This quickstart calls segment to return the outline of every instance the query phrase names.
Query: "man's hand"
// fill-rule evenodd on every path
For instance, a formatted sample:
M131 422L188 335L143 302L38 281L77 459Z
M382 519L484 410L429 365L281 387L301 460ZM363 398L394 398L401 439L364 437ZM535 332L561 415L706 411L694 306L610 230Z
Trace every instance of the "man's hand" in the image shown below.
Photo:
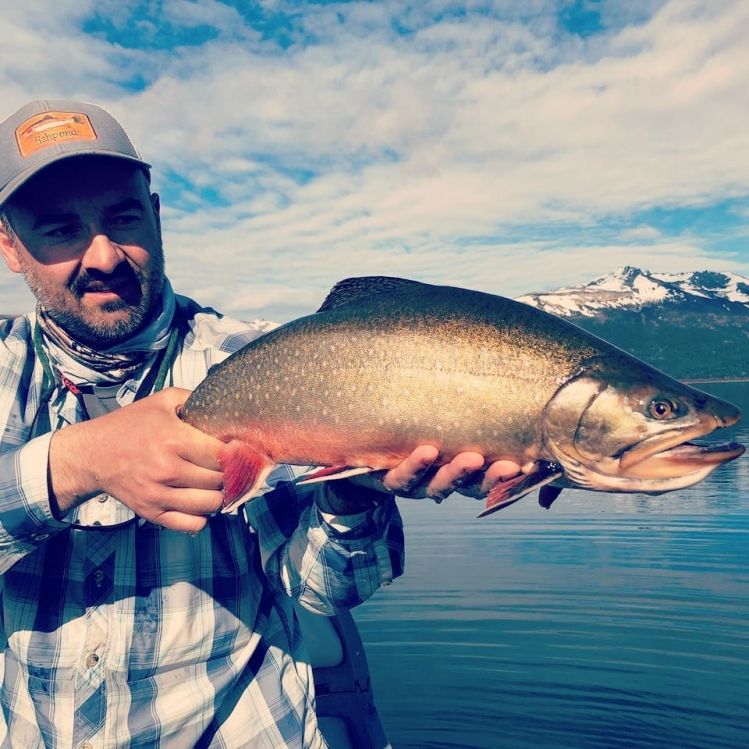
M401 464L384 473L380 472L353 477L349 480L354 484L381 491L390 492L402 497L419 499L430 498L440 501L455 492L478 499L485 498L493 486L500 481L514 477L520 473L521 468L517 463L507 460L497 461L486 467L484 457L478 453L466 452L458 454L449 462L439 466L434 465L439 453L436 447L428 445L418 446Z
M92 420L72 425L54 433L50 442L49 469L52 508L59 516L100 492L105 492L115 497L141 517L174 530L196 533L206 525L207 517L221 508L223 475L218 462L218 453L223 443L181 421L176 412L188 397L190 391L170 388Z
M434 463L438 456L437 447L424 445L417 448L400 464L386 473L381 479L383 487L399 496L411 498L431 498L439 501L456 492L478 499L485 498L492 487L501 480L508 479L520 473L521 468L518 464L508 460L497 461L485 468L485 458L478 453L470 452L459 453L449 462L434 468Z

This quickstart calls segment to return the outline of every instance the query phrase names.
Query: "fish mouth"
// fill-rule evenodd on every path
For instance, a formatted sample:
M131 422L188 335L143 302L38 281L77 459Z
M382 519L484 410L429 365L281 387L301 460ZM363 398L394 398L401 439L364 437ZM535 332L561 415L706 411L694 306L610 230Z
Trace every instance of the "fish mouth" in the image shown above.
M744 445L734 442L723 444L702 444L686 441L673 446L661 447L656 451L650 451L635 462L631 460L625 464L623 457L620 463L620 473L630 478L653 479L662 479L678 475L683 476L706 469L711 469L740 457L746 451Z
M700 443L692 441L709 434L725 422L711 415L702 418L688 429L678 428L659 433L643 440L626 450L619 456L618 475L631 479L651 479L662 480L668 478L684 477L696 473L708 473L718 466L737 458L745 451L744 446L734 441L726 444Z
M641 440L630 446L623 449L613 457L618 458L618 471L627 472L631 468L649 458L662 453L666 453L673 448L677 448L682 445L691 444L690 440L704 436L713 431L714 425L707 425L700 423L689 429L679 428L663 431Z
M656 494L688 487L702 480L718 467L741 456L745 451L745 447L737 442L723 443L697 443L693 439L705 436L714 430L714 425L705 421L686 430L674 428L646 438L610 457L601 457L596 460L587 459L576 451L555 450L554 454L564 469L566 477L575 485L591 490L610 492L636 492Z

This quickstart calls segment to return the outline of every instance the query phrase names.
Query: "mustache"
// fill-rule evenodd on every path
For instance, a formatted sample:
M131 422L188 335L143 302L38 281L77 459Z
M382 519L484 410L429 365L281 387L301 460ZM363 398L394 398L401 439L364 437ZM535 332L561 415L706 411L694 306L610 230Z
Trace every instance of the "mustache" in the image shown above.
M126 263L121 263L110 273L105 273L94 269L82 272L76 278L70 288L73 293L79 297L88 292L95 292L119 289L136 283L142 286L142 278L133 268Z

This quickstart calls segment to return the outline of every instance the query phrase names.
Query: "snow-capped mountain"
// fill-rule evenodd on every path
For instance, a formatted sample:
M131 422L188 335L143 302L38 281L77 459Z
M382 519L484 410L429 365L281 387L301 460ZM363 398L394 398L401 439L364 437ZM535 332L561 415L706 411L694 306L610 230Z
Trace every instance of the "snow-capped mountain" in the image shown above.
M518 300L565 318L674 376L686 379L749 378L749 279L732 273L709 271L673 273L654 273L627 266L584 285L525 295Z
M568 317L595 317L608 310L636 310L655 305L669 305L700 300L712 300L729 308L735 304L743 305L749 310L749 279L732 273L705 271L674 273L654 273L629 266L625 266L582 286L566 287L547 292L531 293L521 296L518 300L559 316Z

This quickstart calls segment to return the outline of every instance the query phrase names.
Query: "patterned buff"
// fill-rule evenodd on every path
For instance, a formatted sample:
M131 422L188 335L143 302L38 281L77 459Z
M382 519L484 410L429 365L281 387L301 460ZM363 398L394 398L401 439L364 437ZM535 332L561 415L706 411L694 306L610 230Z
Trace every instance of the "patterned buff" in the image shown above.
M43 308L37 308L37 321L42 333L46 350L55 369L76 385L102 385L122 383L137 372L147 361L168 344L175 308L175 297L169 281L165 278L159 314L141 331L134 337L122 343L100 351L85 345L74 339L49 316Z

